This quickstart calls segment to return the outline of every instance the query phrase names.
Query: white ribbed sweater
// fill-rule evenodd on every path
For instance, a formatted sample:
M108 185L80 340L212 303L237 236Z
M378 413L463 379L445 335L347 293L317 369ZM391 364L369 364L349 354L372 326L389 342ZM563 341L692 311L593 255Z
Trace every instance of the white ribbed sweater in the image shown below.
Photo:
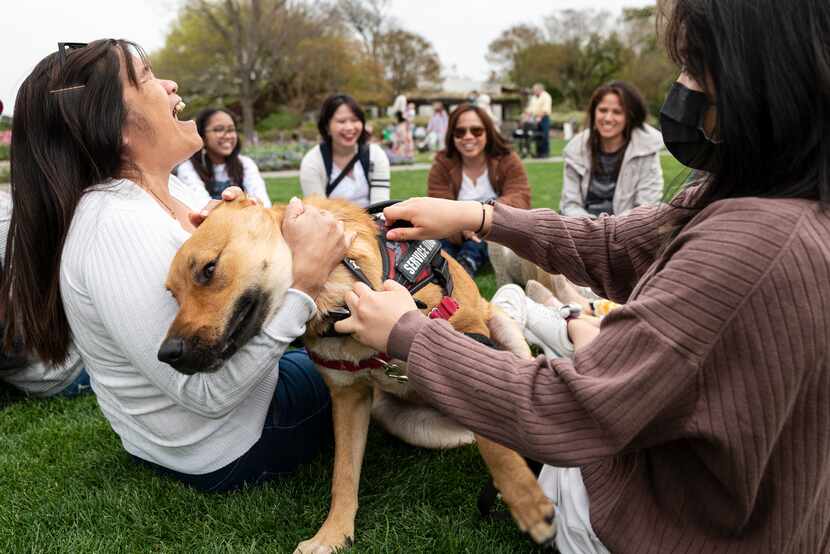
M129 180L118 180L102 185L84 195L75 212L62 255L60 283L62 298L74 339L89 373L101 409L129 453L174 470L192 474L203 474L221 468L245 453L261 436L264 419L277 382L277 362L291 341L305 332L305 323L315 311L313 300L301 292L290 289L278 311L263 330L213 374L182 375L157 359L157 351L179 307L163 285L174 254L190 235L145 192ZM171 175L169 186L171 194L193 210L200 210L209 199L206 193L189 187Z

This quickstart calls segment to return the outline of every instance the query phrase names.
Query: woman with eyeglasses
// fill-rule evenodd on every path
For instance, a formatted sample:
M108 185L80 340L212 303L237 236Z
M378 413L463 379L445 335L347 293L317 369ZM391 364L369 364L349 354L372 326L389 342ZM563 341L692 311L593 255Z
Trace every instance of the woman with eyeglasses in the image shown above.
M304 196L317 195L348 200L362 207L390 199L390 165L388 157L381 146L369 142L370 138L363 109L353 97L345 94L336 94L328 97L321 107L317 124L321 142L309 151L302 160L300 170L300 184Z
M172 259L213 202L203 188L183 184L170 170L203 147L195 122L177 119L182 107L175 82L155 77L148 59L134 43L106 38L45 57L22 83L16 101L13 121L11 190L13 206L6 252L2 297L7 300L6 347L19 336L25 349L51 365L64 362L74 341L86 368L100 408L125 450L137 461L203 491L224 491L259 483L290 472L312 459L331 439L330 397L324 383L304 351L286 351L316 310L314 300L331 271L342 260L350 240L333 217L295 199L286 208L281 231L292 253L291 281L281 305L273 309L260 332L213 373L182 374L158 359L159 348L179 309L165 284ZM241 192L233 186L222 194L226 200Z
M265 183L255 162L250 158L240 154L241 140L238 135L233 115L225 109L206 108L197 115L196 120L197 130L203 141L203 147L177 168L176 175L186 183L205 188L212 199L220 199L223 190L231 186L241 187L248 196L255 198L267 207L271 206Z
M647 108L640 92L631 84L624 81L614 81L597 88L592 95L587 112L588 127L568 142L563 153L565 161L564 180L559 209L563 215L595 218L603 214L620 215L638 206L659 203L663 192L663 178L660 158L663 142L660 132L645 123Z
M427 196L452 200L492 203L496 201L516 208L530 209L531 197L527 175L520 158L511 148L495 127L490 117L481 107L464 102L450 114L446 137L446 148L436 154L428 178ZM444 249L459 261L472 277L488 260L487 246L474 230L454 234L443 241Z
M382 293L358 283L345 298L353 318L338 322L335 329L406 362L409 384L422 398L468 428L545 464L539 480L556 505L558 550L563 554L654 553L814 554L830 552L830 106L830 1L814 0L658 0L657 13L667 24L663 35L670 57L682 68L660 111L662 133L668 150L688 167L707 171L666 204L637 207L626 214L599 218L566 217L549 210L516 210L499 203L493 207L428 198L410 199L384 210L388 220L406 219L414 226L389 231L393 240L437 238L478 227L484 209L486 238L512 247L518 254L624 305L609 313L591 337L579 317L567 321L577 351L573 359L524 359L489 348L453 330L445 321L424 317L401 285L388 280Z

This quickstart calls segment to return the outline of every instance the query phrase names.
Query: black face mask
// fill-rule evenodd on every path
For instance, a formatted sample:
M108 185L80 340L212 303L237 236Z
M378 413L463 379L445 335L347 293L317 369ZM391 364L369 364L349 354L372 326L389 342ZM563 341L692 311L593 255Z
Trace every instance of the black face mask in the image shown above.
M674 83L671 88L661 109L660 120L664 143L671 154L681 163L690 168L711 172L717 169L720 159L720 150L718 144L706 136L703 130L703 117L710 104L704 93L692 90L679 83Z

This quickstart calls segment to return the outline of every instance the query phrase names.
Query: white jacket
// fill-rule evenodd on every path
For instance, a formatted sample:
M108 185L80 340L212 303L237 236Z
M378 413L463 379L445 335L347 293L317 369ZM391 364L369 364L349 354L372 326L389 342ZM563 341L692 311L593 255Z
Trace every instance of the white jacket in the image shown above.
M661 133L645 123L642 128L635 128L625 153L617 180L613 201L614 215L621 215L633 208L641 205L659 203L663 192L663 178L660 160L660 150L664 147ZM563 215L579 217L592 217L584 208L585 202L591 181L591 151L588 143L589 131L586 129L575 136L567 145L563 153L565 162L564 173L564 181L560 204L560 211Z

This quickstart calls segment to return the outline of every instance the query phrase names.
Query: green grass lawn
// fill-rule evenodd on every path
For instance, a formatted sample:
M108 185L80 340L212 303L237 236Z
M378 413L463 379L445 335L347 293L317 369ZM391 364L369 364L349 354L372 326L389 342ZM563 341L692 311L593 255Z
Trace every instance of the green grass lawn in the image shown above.
M328 451L298 474L270 484L232 494L214 495L198 493L132 463L90 396L74 400L32 400L0 386L0 553L148 552L186 553L195 552L290 552L299 541L311 536L324 520L328 507L332 455ZM479 490L486 480L486 470L473 446L445 452L415 449L375 429L371 431L362 475L355 552L494 552L534 552L538 550L508 521L481 521L476 514L475 501ZM562 176L562 163L528 164L534 207L558 207ZM426 171L395 171L392 180L393 198L404 198L425 193ZM268 179L269 192L274 200L281 203L300 192L297 178ZM667 184L680 175L680 166L671 158L662 158ZM484 295L491 296L495 285L492 272L486 272L477 279Z

